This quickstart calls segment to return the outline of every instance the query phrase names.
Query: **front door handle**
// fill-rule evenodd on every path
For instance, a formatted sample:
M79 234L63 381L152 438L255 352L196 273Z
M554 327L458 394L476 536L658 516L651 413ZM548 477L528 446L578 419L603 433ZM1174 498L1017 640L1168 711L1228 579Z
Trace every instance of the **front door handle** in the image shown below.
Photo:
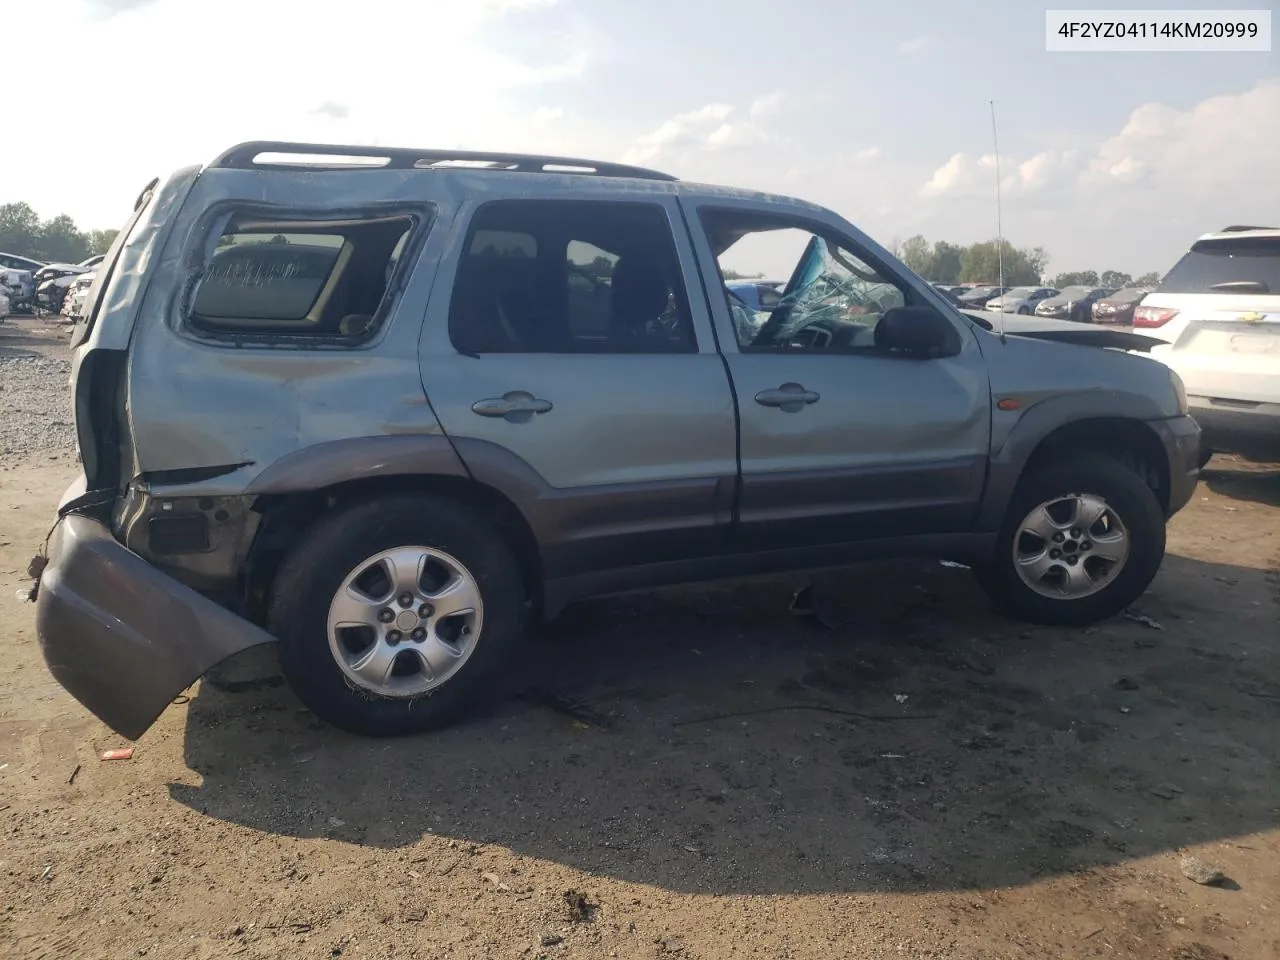
M545 413L552 409L552 403L544 399L537 398L525 391L509 391L500 398L489 398L475 402L472 406L472 410L479 415L494 418L502 418L513 423L525 423L532 419L535 415Z
M788 382L775 389L761 391L754 396L756 402L766 406L776 407L785 412L791 413L800 411L807 405L817 402L821 397L817 392L806 390L800 383Z

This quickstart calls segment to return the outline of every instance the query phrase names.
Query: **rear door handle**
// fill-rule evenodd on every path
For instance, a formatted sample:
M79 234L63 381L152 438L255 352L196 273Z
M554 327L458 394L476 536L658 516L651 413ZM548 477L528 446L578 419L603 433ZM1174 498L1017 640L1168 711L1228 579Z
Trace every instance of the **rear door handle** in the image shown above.
M500 398L489 398L475 402L472 406L472 410L479 415L494 418L501 418L513 423L524 423L532 419L535 415L549 412L553 407L552 403L544 399L537 398L525 391L509 391Z
M766 406L776 407L785 412L791 413L800 411L807 405L815 403L821 398L817 392L806 390L800 383L788 382L775 389L765 390L756 394L754 398L756 402Z

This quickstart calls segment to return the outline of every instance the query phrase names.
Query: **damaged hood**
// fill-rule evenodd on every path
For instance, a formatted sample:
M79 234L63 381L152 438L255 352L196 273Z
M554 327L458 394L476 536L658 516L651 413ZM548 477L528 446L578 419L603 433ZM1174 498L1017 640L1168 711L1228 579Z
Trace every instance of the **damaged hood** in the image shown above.
M1101 328L1075 322L1006 314L1003 318L1004 331L1006 335L1128 351L1149 352L1152 347L1164 344L1163 340L1121 330ZM982 311L961 309L961 313L972 322L986 330L997 331L1000 324L999 319Z

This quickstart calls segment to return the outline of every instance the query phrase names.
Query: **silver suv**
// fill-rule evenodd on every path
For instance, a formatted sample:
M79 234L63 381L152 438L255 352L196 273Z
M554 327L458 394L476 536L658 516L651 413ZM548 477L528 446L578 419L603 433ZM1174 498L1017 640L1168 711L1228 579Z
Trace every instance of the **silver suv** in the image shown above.
M999 333L948 305L941 295L839 215L800 200L680 182L653 171L578 159L252 142L147 187L104 261L73 336L75 417L84 476L64 497L37 588L38 635L53 675L120 735L138 738L176 694L223 659L256 644L277 643L288 682L311 710L341 728L372 734L406 733L447 722L493 690L527 623L588 595L914 554L966 561L993 598L1018 618L1079 625L1118 613L1145 590L1163 559L1166 519L1186 504L1197 482L1199 434L1175 374L1143 356ZM789 280L761 324L736 325L721 266L757 241L792 254Z

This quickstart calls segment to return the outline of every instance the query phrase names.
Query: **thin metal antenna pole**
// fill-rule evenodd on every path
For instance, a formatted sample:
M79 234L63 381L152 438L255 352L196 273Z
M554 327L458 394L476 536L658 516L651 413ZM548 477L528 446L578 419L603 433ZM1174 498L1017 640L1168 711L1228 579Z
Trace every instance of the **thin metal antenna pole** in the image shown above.
M989 101L991 115L995 156L996 186L997 240L998 270L998 286L1003 289L1003 245L1002 222L1000 159L994 100ZM1002 293L998 333L1002 341L1005 341L1004 306L1004 299Z

